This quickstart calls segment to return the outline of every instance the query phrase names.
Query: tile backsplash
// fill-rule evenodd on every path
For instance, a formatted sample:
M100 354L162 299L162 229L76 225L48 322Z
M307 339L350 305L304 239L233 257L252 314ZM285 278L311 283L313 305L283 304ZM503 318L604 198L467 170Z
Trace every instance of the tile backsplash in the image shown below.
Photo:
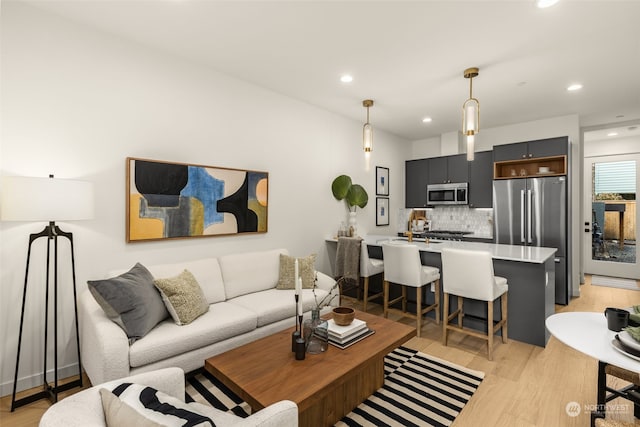
M493 237L493 209L490 208L474 209L467 206L438 206L438 207L426 209L426 215L427 219L431 220L431 230L469 231L476 235L489 238ZM407 222L412 209L401 209L398 226L398 231L406 231Z
M474 209L467 206L440 206L433 208L426 209L427 218L431 220L431 229L436 230L470 231L476 234L489 237L493 236L493 209L489 208L479 209Z

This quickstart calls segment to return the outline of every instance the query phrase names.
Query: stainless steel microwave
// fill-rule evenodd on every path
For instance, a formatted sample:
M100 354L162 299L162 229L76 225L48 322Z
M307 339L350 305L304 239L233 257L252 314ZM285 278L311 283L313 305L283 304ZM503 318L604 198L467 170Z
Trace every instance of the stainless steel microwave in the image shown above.
M464 205L468 204L468 183L456 183L434 184L427 185L427 205Z

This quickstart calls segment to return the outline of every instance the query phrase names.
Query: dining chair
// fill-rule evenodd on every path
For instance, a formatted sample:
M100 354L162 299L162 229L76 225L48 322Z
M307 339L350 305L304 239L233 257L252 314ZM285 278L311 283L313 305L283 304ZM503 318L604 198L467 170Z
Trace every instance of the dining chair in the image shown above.
M384 318L388 317L388 311L400 311L389 306L402 300L402 315L416 319L417 337L421 336L422 319L425 313L434 310L436 323L439 324L440 296L440 270L436 267L422 266L418 247L411 243L390 241L382 244L384 264L383 298ZM435 303L422 308L422 288L431 283L435 298ZM407 287L416 288L416 313L407 313ZM390 282L402 286L402 295L389 302L389 292Z
M363 279L363 286L364 290L363 301L363 311L367 312L367 303L370 301L383 295L383 291L369 296L369 278L376 275L383 273L384 269L384 264L383 260L372 258L369 257L367 244L363 241L361 243L360 266L360 275Z
M607 405L608 402L617 398L623 398L630 401L633 405L635 418L640 418L640 373L632 371L599 361L599 367L597 400L596 411L592 411L591 416L591 427L624 427L633 425L631 424L613 424L612 421L605 418ZM607 375L618 378L629 384L619 388L615 388L611 386L607 385Z
M508 288L507 279L494 275L492 256L489 252L451 248L443 248L441 252L443 275L443 345L447 347L448 331L453 330L484 339L487 343L487 354L488 360L492 360L493 338L497 331L501 329L503 343L508 343ZM464 298L483 301L487 302L487 334L463 327L464 303ZM501 302L501 319L494 324L494 301L500 297ZM449 314L449 303L450 295L457 296L457 309ZM457 316L457 324L448 323Z

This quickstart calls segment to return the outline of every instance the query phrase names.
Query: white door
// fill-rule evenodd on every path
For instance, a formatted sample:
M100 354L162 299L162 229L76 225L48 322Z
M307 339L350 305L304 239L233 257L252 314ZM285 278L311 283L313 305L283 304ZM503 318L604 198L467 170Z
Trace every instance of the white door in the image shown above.
M636 206L636 189L640 187L640 153L623 155L592 157L585 157L584 164L584 232L584 273L633 279L640 279L640 270L636 245L638 234L639 212Z

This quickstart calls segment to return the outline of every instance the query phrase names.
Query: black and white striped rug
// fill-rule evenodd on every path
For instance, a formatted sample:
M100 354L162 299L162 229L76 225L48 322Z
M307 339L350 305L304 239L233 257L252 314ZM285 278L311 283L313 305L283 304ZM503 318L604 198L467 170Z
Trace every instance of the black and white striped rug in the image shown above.
M385 357L385 381L383 386L339 422L335 426L450 426L483 380L484 373L468 369L405 347L399 347ZM209 404L223 411L229 411L241 417L250 415L250 407L214 377L203 369L187 377L186 400Z

